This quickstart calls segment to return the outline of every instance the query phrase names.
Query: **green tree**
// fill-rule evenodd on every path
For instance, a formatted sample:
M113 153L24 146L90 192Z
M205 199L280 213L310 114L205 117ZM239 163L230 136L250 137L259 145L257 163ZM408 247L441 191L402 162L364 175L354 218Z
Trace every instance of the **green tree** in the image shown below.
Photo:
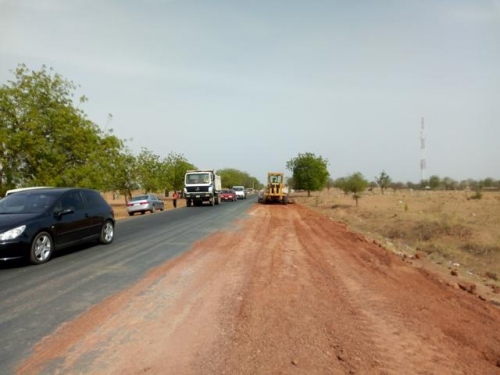
M263 187L262 183L256 178L250 175L246 172L237 169L231 168L218 169L217 173L221 176L221 183L223 188L230 188L233 186L243 186L247 188L259 189Z
M390 176L384 171L382 171L378 177L375 177L375 181L380 188L381 189L381 193L384 194L385 189L386 189L390 186L392 181L391 180Z
M443 189L448 190L454 190L458 188L459 184L457 181L449 177L444 177L441 181L441 185Z
M493 178L489 177L486 178L481 181L481 183L482 187L487 188L491 188L495 186L495 182Z
M324 159L320 156L316 156L312 153L308 153L300 154L296 157L291 159L286 163L286 168L291 171L293 175L294 187L297 189L302 189L307 191L310 197L310 192L322 189L325 186L329 173L327 169L328 164L328 160Z
M428 181L429 186L432 190L436 190L440 188L441 184L441 180L439 176L435 175L434 175L429 178L429 183Z
M137 166L137 158L128 150L126 150L112 159L112 171L110 175L112 182L110 186L110 190L119 191L124 197L125 203L132 198L132 192L139 188L138 179L139 174Z
M358 201L361 196L360 194L367 188L368 182L359 171L347 177L343 182L343 188L344 192L353 193L353 198L356 202L356 206L358 206Z
M339 177L341 178L337 178L334 182L334 186L339 189L343 191L345 195L349 194L349 187L347 183L347 178L345 177Z
M169 190L173 190L178 191L183 189L184 183L184 177L187 171L187 170L196 169L194 165L188 162L187 159L181 154L171 153L163 160L165 179L162 184L163 187Z
M405 188L405 184L402 182L392 182L390 185L390 186L394 191L395 192L399 190L401 190Z
M97 125L88 120L83 111L74 107L74 91L77 86L43 66L40 71L31 71L21 63L14 72L15 79L0 87L0 185L15 186L47 185L56 186L75 186L101 188L107 186L106 175L109 170L108 157L118 154L124 143L111 134L102 132ZM84 103L87 98L81 97L78 102Z
M155 154L150 150L143 147L141 151L137 157L137 161L138 181L141 189L146 193L151 192L155 192L159 191L162 187L162 173L165 169L163 166L159 156Z
M264 186L257 178L253 177L252 176L248 184L248 187L254 189L259 190L263 188Z
M331 188L335 187L335 182L332 178L328 177L330 178L327 178L326 185L325 185L327 189L328 192Z

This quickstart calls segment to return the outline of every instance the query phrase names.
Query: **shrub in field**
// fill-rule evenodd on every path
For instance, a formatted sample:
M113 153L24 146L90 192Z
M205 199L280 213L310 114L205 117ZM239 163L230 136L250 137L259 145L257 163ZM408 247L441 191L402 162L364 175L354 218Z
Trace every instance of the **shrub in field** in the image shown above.
M470 199L478 199L476 200L482 199L483 195L484 194L480 191L482 190L477 189L474 194L474 195L471 196Z
M500 253L500 246L493 246L485 244L473 242L468 241L462 245L461 249L472 254L477 255L488 255L492 253Z

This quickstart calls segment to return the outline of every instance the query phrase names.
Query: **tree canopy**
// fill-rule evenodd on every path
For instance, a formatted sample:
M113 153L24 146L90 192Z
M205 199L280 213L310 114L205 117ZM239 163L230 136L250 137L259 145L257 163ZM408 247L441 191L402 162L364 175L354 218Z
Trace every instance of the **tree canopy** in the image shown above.
M360 193L364 191L367 187L369 183L360 172L358 172L350 175L350 176L337 179L336 186L342 190L346 194L353 193L353 198L356 202L356 206L358 206L358 201L361 196Z
M378 186L380 187L382 195L383 194L384 194L385 189L386 189L390 186L392 181L389 175L384 171L382 171L380 175L377 177L375 177L375 181Z
M110 170L110 159L118 155L123 146L123 142L109 132L105 133L87 118L83 111L75 107L73 102L75 85L44 66L40 71L31 71L21 63L14 72L15 79L0 87L0 173L0 188L37 185L91 187L104 190L110 182L104 177ZM85 102L86 98L81 96L79 103Z
M259 189L263 186L256 178L251 176L246 172L241 171L237 169L231 168L227 168L216 171L221 177L221 183L224 188L230 188L233 186L244 186L247 188L252 188Z
M303 154L299 153L297 157L290 159L286 164L287 169L291 171L293 175L294 187L296 189L302 189L307 191L309 196L311 191L321 190L325 185L330 174L327 169L328 164L328 160L309 152Z
M127 198L131 197L132 191L140 188L145 191L178 190L182 188L184 175L187 170L196 168L180 154L171 153L164 159L144 147L136 157L125 146L124 142L113 135L111 130L105 132L87 118L84 112L73 104L76 86L58 74L43 66L40 71L31 71L24 64L20 64L14 72L14 79L0 87L0 192L13 187L42 185L47 186L75 186L118 191ZM77 103L81 104L86 101L86 97L81 97Z

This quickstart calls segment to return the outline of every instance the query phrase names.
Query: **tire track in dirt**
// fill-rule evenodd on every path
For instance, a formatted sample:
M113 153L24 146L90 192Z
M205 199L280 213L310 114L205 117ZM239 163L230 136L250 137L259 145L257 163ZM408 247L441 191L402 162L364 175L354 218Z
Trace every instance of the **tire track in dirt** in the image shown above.
M438 326L434 321L436 316L443 315L443 308L429 315L429 298L450 291L445 287L425 277L417 270L410 267L395 256L373 244L356 234L346 233L342 236L329 236L327 244L318 241L323 233L334 229L335 225L322 220L308 225L309 230L305 232L308 238L304 243L311 256L317 256L315 249L321 249L322 256L333 258L333 268L338 281L343 284L343 292L358 312L356 322L360 326L357 334L368 338L374 345L373 350L381 356L376 361L383 373L394 374L424 374L443 373L450 374L497 373L494 359L490 365L483 363L482 353L467 352L467 358L476 357L484 365L479 367L477 363L471 364L462 360L469 347L458 345L447 337L446 330L439 326L444 323L442 319L438 319ZM416 296L422 297L420 291L424 291L424 301L414 301ZM492 359L498 356L497 352L490 355ZM487 332L489 327L483 327L482 332ZM486 306L493 314L498 312ZM337 226L337 230L342 232L343 228ZM460 296L466 299L470 296ZM496 340L489 344L494 345ZM421 313L427 310L426 314Z
M296 225L308 228L305 230L297 230L304 233L303 244L306 250L315 262L317 267L324 268L334 282L342 296L342 301L347 301L355 312L351 315L356 328L356 336L365 337L369 348L364 349L373 353L373 366L390 374L400 374L403 368L409 373L418 374L425 374L434 371L452 374L452 369L447 364L446 358L441 354L436 358L436 352L421 344L422 340L413 332L405 328L406 320L398 310L392 308L389 300L376 289L381 285L373 285L363 280L363 276L370 272L372 267L366 268L367 255L363 256L365 264L362 265L364 269L355 269L338 254L345 249L345 244L330 240L338 236L331 236L325 244L324 237L318 236L318 231L332 229L331 227L320 229L315 221L312 226L302 220ZM354 251L360 251L360 242L348 242L348 246ZM435 362L445 363L443 368L437 368ZM329 259L329 268L324 267L325 259ZM323 239L320 243L317 238Z
M316 308L316 302L321 303L321 291L315 288L317 275L307 267L287 207L281 206L260 206L251 215L258 221L257 232L266 234L257 237L254 259L256 263L243 291L244 303L236 326L232 349L218 368L226 373L250 374L265 373L336 373L343 372L343 366L338 362L324 325L317 323L325 319Z

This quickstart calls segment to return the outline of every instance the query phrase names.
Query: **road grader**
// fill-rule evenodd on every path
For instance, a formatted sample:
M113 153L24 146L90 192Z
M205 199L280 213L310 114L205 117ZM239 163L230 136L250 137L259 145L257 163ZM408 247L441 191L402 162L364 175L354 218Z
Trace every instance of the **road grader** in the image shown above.
M284 173L280 172L269 172L267 178L267 185L263 191L259 192L259 196L258 199L259 203L278 203L287 204L289 203L288 192L288 186L285 185L285 178Z

